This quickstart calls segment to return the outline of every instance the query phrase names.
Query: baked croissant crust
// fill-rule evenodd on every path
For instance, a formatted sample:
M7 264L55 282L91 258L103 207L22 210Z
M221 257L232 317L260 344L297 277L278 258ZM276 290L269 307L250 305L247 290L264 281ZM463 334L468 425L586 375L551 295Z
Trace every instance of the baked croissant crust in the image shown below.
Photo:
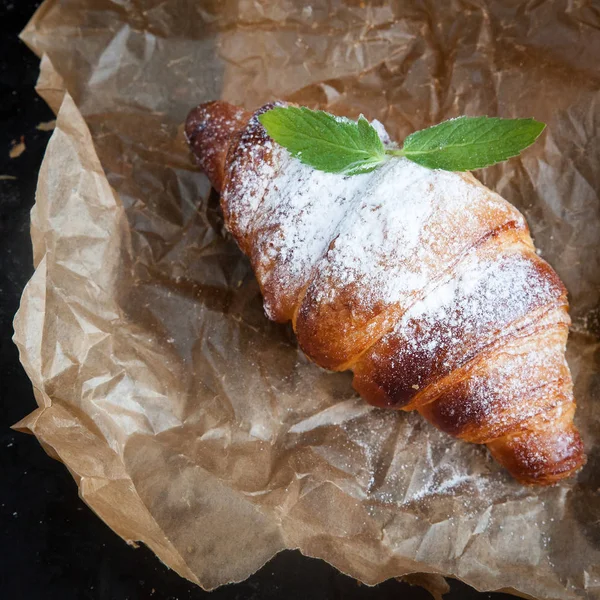
M571 475L585 462L583 447L573 420L575 408L570 371L564 357L570 321L565 287L550 266L537 255L525 220L516 209L469 174L430 170L402 158L389 161L372 173L350 176L320 172L302 164L269 138L257 116L275 105L269 104L252 114L224 102L202 103L188 115L185 134L198 162L220 194L226 226L251 262L261 288L267 315L277 322L291 321L302 351L317 364L330 370L353 370L353 386L367 402L380 407L418 411L437 428L463 440L486 445L497 460L521 483L549 484ZM391 143L382 127L375 123L385 145Z

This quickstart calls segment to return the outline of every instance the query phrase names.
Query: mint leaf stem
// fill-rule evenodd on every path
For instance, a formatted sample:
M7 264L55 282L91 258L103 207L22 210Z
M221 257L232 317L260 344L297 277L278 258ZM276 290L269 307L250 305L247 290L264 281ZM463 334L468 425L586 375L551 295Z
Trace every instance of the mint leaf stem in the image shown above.
M385 151L386 155L391 156L395 156L402 157L406 155L404 149L386 149Z

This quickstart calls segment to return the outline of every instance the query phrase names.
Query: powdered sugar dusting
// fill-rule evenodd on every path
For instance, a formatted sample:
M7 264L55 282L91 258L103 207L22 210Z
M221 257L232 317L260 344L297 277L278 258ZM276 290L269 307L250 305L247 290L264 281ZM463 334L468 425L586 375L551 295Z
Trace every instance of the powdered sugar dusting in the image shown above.
M291 306L296 304L300 291L308 282L317 263L325 253L341 221L373 181L374 173L352 176L343 176L323 172L313 169L288 156L278 156L280 168L278 175L271 184L261 204L260 213L253 222L252 233L254 237L253 260L256 272L265 292L265 309L269 315L277 310L274 301Z
M540 327L551 314L549 324L564 324L568 318L564 309L564 289L558 279L532 251L527 252L519 245L512 246L505 244L500 248L492 240L491 244L469 254L457 267L436 284L425 289L421 298L410 307L398 321L392 331L375 344L363 360L358 377L369 377L385 392L391 405L405 405L431 385L478 356L484 349L533 326ZM530 386L530 380L518 379L523 386ZM427 401L427 395L420 402Z
M382 123L376 119L371 121L372 128L374 128L385 146L392 146L396 147L396 145L391 139L387 131Z
M457 174L430 170L404 159L395 159L380 168L370 186L362 191L361 203L342 222L332 248L320 266L317 299L333 300L336 293L349 284L358 283L363 304L385 303L394 304L406 301L408 295L423 288L431 279L444 271L464 248L489 231L491 213L503 222L508 219L523 220L502 199L467 181ZM336 283L329 286L319 285L326 278Z
M536 268L537 260L518 251L508 254L499 254L493 249L485 255L474 253L467 258L457 271L447 275L443 282L411 307L398 322L394 334L402 337L407 348L423 350L433 353L444 350L443 365L449 369L455 367L458 355L465 356L465 344L474 341L484 342L499 330L528 315L531 310L554 301L563 292L555 283L542 276ZM416 335L417 326L420 334Z
M410 264L393 261L398 268L397 273L389 273L389 268L394 258L400 260L416 252L421 242L424 225L432 214L434 203L431 196L426 194L432 174L413 163L402 159L390 161L380 169L370 187L362 190L361 201L352 213L347 215L340 227L332 247L321 265L320 278L332 279L336 285L318 287L316 295L317 300L333 301L338 291L351 284L360 283L364 292L366 302L382 301L386 303L398 302L404 295L422 287L428 279L427 269L415 268Z
M320 361L324 356L335 357L326 365L333 367L346 364L388 332L402 315L432 282L444 276L491 232L510 224L513 229L526 229L523 218L512 206L468 177L453 173L430 170L404 159L390 161L378 170L351 210L346 213L326 254L318 263L300 311L299 338L305 347L311 347L313 359ZM340 335L333 338L327 334L334 320Z
M264 198L269 185L276 173L273 163L264 159L264 151L273 152L274 146L273 142L265 139L261 145L258 145L251 139L247 141L242 140L238 147L233 161L229 167L229 181L222 193L222 202L228 209L228 226L241 237L247 237L251 231L250 227ZM275 164L280 164L283 151L278 146L276 153L280 160L274 160ZM239 181L235 181L235 175L239 172Z

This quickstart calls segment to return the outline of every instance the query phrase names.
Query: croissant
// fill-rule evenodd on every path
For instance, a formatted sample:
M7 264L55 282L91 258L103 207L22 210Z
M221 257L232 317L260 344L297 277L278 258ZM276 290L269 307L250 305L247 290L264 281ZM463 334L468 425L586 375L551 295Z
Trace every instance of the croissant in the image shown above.
M291 321L300 346L308 357L323 368L337 371L352 369L354 387L367 402L379 407L417 411L439 429L465 441L486 445L497 461L522 483L550 484L573 474L585 461L582 442L573 422L575 408L572 380L564 355L569 323L566 289L553 269L537 255L524 218L516 209L469 174L430 170L403 158L391 160L372 173L350 176L322 172L302 164L270 139L257 117L275 104L266 105L253 114L220 101L200 105L189 113L185 128L187 140L199 164L219 193L226 226L251 262L262 291L266 316L279 323ZM373 122L384 144L392 143L381 125Z

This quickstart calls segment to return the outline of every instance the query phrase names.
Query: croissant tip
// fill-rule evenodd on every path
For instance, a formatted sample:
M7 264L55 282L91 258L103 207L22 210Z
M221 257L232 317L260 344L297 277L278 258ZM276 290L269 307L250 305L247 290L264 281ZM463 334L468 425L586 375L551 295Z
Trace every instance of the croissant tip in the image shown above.
M220 192L223 183L227 152L231 140L235 133L248 119L250 115L240 108L224 101L217 100L200 104L189 112L186 119L184 129L186 140L201 167L208 176L214 188Z
M570 464L565 466L565 468L556 470L551 473L533 474L523 477L522 475L514 474L515 478L517 479L523 484L535 486L549 486L557 484L576 475L583 467L586 463L587 460L584 454L580 459L576 459Z
M541 431L525 431L510 437L500 439L488 444L489 449L496 459L521 483L542 486L552 485L560 481L571 477L583 467L587 460L582 442L578 432L572 425L569 429L550 433Z

